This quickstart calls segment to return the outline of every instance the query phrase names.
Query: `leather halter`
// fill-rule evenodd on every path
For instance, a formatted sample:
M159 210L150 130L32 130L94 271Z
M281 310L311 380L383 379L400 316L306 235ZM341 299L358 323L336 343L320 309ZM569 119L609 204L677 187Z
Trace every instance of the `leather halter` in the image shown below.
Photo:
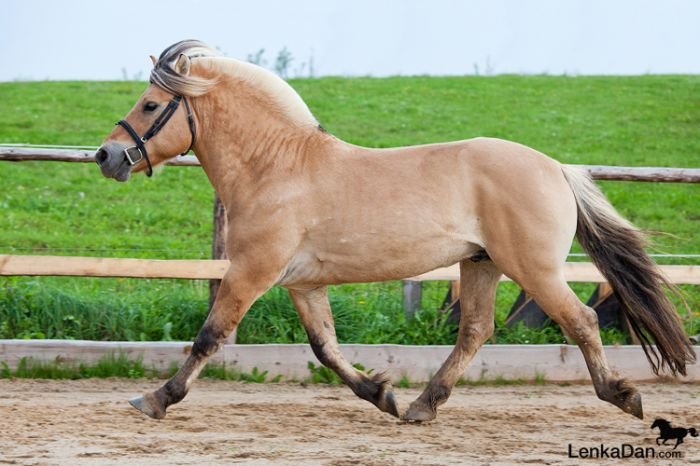
M124 119L119 120L116 124L123 127L129 134L136 144L136 145L123 150L126 162L132 166L144 159L146 160L147 166L146 176L151 177L153 172L152 167L145 144L150 139L154 137L167 123L176 111L181 101L184 101L187 113L187 118L191 135L191 142L189 148L180 155L185 155L193 147L196 141L196 128L191 108L186 97L179 95L175 95L170 101L167 106L158 116L151 126L143 136L139 136L130 124Z

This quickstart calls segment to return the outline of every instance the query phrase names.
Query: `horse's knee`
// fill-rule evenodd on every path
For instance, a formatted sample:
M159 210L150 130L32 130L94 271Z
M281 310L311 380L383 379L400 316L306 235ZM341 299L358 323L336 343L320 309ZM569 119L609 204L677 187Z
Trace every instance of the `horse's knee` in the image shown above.
M194 357L208 357L215 353L218 349L225 336L220 332L215 330L211 325L205 324L200 330L193 344L191 352Z

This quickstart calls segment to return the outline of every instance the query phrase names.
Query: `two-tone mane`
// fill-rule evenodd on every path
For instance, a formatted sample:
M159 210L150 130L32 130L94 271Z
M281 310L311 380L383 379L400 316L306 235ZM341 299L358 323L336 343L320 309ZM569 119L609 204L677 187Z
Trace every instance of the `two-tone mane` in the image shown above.
M155 64L150 76L150 82L173 94L194 97L204 95L217 85L228 79L248 83L254 91L258 91L273 103L279 106L281 112L300 124L319 125L306 104L292 87L275 74L259 66L224 56L216 50L197 40L185 40L172 45L163 51ZM184 55L197 62L211 77L205 77L196 74L182 75L176 72L173 66L180 55Z

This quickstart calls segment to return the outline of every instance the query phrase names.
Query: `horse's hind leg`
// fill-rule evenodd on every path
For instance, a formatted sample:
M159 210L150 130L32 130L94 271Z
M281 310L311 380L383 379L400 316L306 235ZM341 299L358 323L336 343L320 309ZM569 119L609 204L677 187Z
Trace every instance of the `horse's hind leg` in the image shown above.
M371 378L354 368L341 354L337 340L326 287L320 287L309 290L289 290L290 295L297 309L302 323L308 335L312 349L321 363L335 371L357 396L371 402L383 411L398 417L398 412L389 379L381 373Z
M455 348L423 392L412 404L402 418L411 421L430 421L436 417L437 407L447 400L455 384L463 374L468 364L482 344L492 335L494 328L494 311L496 290L501 273L490 260L475 262L466 259L460 263L460 319L458 339Z
M597 315L593 309L583 304L568 286L561 270L552 273L537 274L535 279L525 279L524 283L520 283L534 298L541 308L573 338L581 349L592 379L596 393L600 399L607 401L617 406L624 411L642 419L643 415L641 397L635 388L627 381L614 377L608 366L600 336Z

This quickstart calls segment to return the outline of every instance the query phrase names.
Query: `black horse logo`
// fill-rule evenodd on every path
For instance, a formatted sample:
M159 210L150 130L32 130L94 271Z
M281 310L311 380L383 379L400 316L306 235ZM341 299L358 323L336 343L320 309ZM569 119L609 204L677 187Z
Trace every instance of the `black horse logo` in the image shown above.
M659 444L659 440L663 440L662 444L665 445L668 440L675 439L676 443L673 448L675 450L679 444L683 443L683 439L689 434L694 437L698 437L698 433L695 428L672 427L671 423L661 418L657 418L651 426L651 429L658 427L660 431L660 435L656 439L657 446Z

